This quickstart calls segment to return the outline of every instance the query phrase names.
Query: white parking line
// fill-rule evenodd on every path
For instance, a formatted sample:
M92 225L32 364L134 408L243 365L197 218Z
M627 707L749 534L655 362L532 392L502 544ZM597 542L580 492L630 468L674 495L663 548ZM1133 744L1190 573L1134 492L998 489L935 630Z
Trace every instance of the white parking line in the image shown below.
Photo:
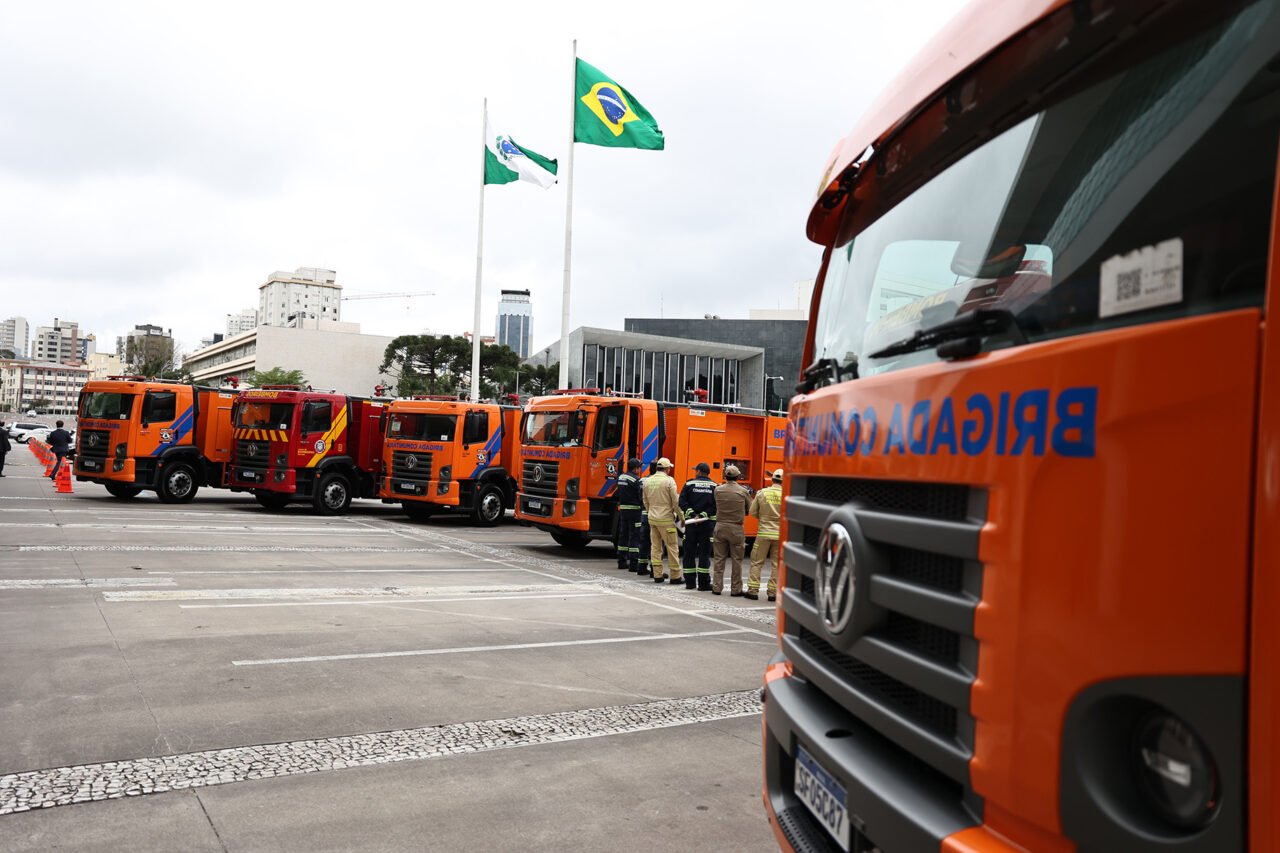
M337 661L418 656L428 656L532 649L678 639L748 632L750 629L737 628L732 630L705 632L679 633L659 633L637 636L542 642L534 643L463 647L440 649L426 649L285 658L246 660L233 660L232 664L238 666L249 666Z
M451 574L462 573L486 574L498 571L524 571L519 569L435 568L388 568L377 569L266 569L244 570L170 570L150 571L149 574L168 575L300 575L323 574L420 574L443 573Z
M266 608L271 607L340 606L388 606L393 602L397 604L418 603L479 602L495 601L580 598L602 596L607 593L595 592L580 593L569 591L562 594L556 594L471 596L454 598L413 598L403 599L397 598L386 601L353 601L349 600L325 601L213 604L180 604L178 609Z
M124 531L133 530L188 532L249 533L294 533L350 535L377 534L388 534L387 530L371 528L283 527L274 526L173 524L91 523L21 522L0 522L0 528L18 527L23 528L87 529Z
M176 582L170 579L137 577L126 577L122 578L62 578L40 579L20 579L0 580L0 590L19 589L63 588L113 588L147 586L175 586Z
M492 584L480 587L436 587L412 586L344 587L308 588L303 587L267 588L197 589L128 593L107 593L104 600L115 602L130 601L166 601L234 599L302 599L313 600L327 598L392 598L401 599L437 595L519 594L556 593L561 589L579 591L578 587L543 585Z

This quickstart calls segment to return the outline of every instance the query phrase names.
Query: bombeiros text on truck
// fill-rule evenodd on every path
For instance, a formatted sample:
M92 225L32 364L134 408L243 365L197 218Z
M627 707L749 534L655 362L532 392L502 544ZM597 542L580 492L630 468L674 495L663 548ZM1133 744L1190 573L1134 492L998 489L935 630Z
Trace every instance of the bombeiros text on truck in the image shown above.
M271 385L239 392L233 405L234 443L227 484L235 491L250 491L265 508L280 508L294 501L309 502L316 512L328 515L345 513L353 498L375 498L378 492L377 473L380 466L387 401L351 396L331 391L304 390L296 385Z
M235 390L145 379L141 376L114 376L104 380L90 380L81 391L77 413L78 447L73 469L77 480L102 484L112 496L129 500L145 490L154 490L163 503L189 502L202 486L223 487L232 446L231 413Z
M1280 324L1263 320L1280 306L1277 169L1280 152L1280 3L1189 0L1018 4L981 0L945 28L832 153L807 230L826 249L812 303L801 384L789 410L777 655L764 674L763 799L779 843L785 850L914 851L1224 851L1280 849L1280 763L1278 757L1280 542Z

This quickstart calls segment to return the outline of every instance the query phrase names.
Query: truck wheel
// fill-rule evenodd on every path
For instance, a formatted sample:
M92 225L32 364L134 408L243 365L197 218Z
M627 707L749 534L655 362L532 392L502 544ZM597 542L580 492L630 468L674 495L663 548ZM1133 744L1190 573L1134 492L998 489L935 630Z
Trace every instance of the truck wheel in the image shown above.
M504 518L506 508L501 488L496 485L490 483L481 485L476 496L472 512L473 522L478 525L488 527L497 525Z
M195 471L187 462L177 462L163 468L157 490L158 497L162 503L183 503L191 501L198 492L198 486Z
M115 498L125 500L129 500L134 498L139 495L142 490L140 488L120 483L106 483L104 485L109 494Z
M313 497L313 507L318 514L325 515L336 515L344 513L349 506L352 498L350 482L343 475L336 473L331 473L321 476Z
M405 513L410 520L416 522L423 522L430 518L435 512L435 507L425 503L417 501L404 501L402 505Z
M590 537L583 533L576 531L558 531L550 533L555 542L563 547L573 550L585 550L591 541Z
M282 493L265 491L254 491L255 500L264 508L269 510L276 511L283 509L290 501L290 496Z

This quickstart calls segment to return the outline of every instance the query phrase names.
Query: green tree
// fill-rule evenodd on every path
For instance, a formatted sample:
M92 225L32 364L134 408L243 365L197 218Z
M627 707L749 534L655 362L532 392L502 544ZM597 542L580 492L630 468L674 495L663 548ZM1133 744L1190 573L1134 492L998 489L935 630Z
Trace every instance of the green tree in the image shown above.
M534 396L542 395L552 392L558 387L559 379L559 362L549 365L525 365L521 367L520 378L520 389L522 393Z
M34 410L38 412L42 412L51 406L52 402L46 398L37 398L30 403L30 409Z
M267 370L252 372L246 380L249 384L260 387L266 385L293 385L304 386L308 384L303 371L298 369L285 369L278 366L274 366Z
M0 359L12 359L16 358L16 353L13 349L7 348L0 348Z
M517 376L521 369L521 361L518 354L505 345L482 346L480 355L481 383L480 393L483 398L496 400L501 394L515 391ZM466 379L467 391L470 387L470 370L468 369Z
M471 347L464 338L444 335L403 335L395 338L387 346L379 372L395 377L397 395L410 396L417 394L455 394L461 389L464 371L469 374Z

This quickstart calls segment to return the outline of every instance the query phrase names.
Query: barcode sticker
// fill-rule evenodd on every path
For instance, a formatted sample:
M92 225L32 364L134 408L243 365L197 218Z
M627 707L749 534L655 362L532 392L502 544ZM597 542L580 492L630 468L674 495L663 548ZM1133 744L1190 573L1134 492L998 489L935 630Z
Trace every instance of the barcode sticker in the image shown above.
M1151 246L1147 246L1124 255L1115 256L1103 262L1100 269L1098 315L1100 319L1158 306L1180 303L1183 298L1183 244L1179 237Z

